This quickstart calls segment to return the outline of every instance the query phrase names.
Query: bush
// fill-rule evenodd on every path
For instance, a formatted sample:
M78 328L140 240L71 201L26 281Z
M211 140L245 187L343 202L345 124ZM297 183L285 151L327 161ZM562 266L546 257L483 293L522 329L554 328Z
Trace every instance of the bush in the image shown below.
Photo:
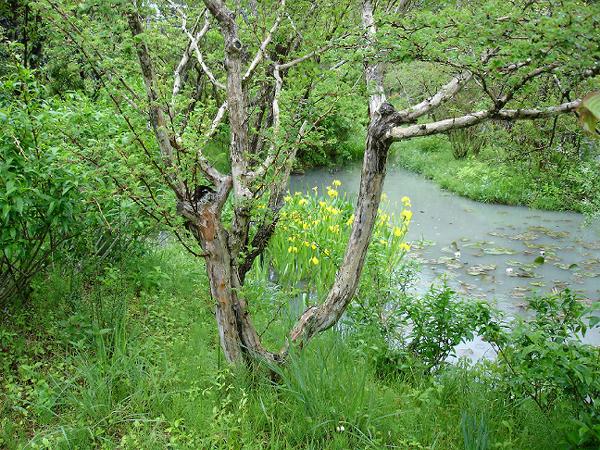
M499 383L514 398L531 398L541 410L547 411L555 407L557 403L566 400L573 404L578 414L576 421L577 429L566 436L571 445L597 447L600 443L600 348L582 343L589 326L596 326L600 321L600 317L587 315L594 309L583 306L580 298L568 289L558 294L529 299L529 309L535 314L529 319L519 319L508 333L489 335L489 339L497 349L498 357Z
M0 205L2 229L0 236L0 304L15 294L26 294L32 277L42 269L52 254L68 240L80 233L79 222L85 210L79 194L80 174L72 167L66 165L60 148L50 144L41 123L49 112L45 110L39 95L39 90L31 71L17 66L15 71L1 80L0 87Z
M0 79L0 221L2 225L0 235L0 305L15 296L27 297L31 279L43 270L49 261L64 257L76 261L80 271L84 265L97 265L127 251L132 243L152 230L147 219L142 216L136 204L119 193L98 168L84 164L74 158L74 154L67 141L85 132L76 122L65 121L71 106L81 112L88 106L76 96L72 97L73 105L53 98L43 100L48 95L36 80L34 72L14 64L13 69ZM100 121L88 125L96 130ZM100 132L95 138L102 139Z
M476 335L482 335L498 329L498 325L494 318L493 311L486 302L462 299L444 283L440 286L432 286L424 296L420 297L402 292L392 292L388 295L358 300L357 305L350 308L349 315L351 322L355 328L366 326L372 335L380 337L374 341L366 339L364 333L358 333L364 348L371 350L377 371L381 376L427 374L439 371L454 354L456 346L472 339ZM378 330L375 335L372 330Z

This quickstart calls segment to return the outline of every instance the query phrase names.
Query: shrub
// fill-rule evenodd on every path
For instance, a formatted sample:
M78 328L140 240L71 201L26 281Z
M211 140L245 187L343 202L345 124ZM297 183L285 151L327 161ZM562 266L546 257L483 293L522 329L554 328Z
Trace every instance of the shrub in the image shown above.
M578 412L576 431L569 433L567 437L571 445L579 447L591 445L596 446L600 443L600 348L582 343L589 326L594 327L600 320L597 316L587 316L594 309L583 306L579 297L569 289L557 294L529 299L529 309L534 313L533 317L526 319L518 319L509 332L489 336L498 352L499 383L514 398L529 398L535 402L541 410L548 411L558 403L565 400L570 401Z
M47 94L36 80L33 71L15 65L0 81L0 249L0 304L16 295L27 296L32 277L41 272L50 260L67 257L77 263L80 271L87 258L93 258L95 265L127 250L132 242L151 230L136 204L124 197L97 169L74 160L72 149L66 141L83 132L78 123L63 120L65 116L69 117L69 109L85 110L89 105L74 96L70 96L72 103L52 98L44 100ZM89 124L93 132L98 130L100 120ZM96 111L97 119L103 117ZM102 139L101 133L94 138Z
M373 346L372 342L365 341L365 347L375 350L373 356L377 371L382 376L414 373L419 374L428 374L439 370L454 354L457 344L471 340L476 335L481 335L497 329L499 325L494 319L494 312L486 302L461 298L444 283L440 286L433 285L427 293L421 297L403 292L392 292L388 295L358 302L350 311L349 315L354 323L366 325L372 330L378 330L379 346Z

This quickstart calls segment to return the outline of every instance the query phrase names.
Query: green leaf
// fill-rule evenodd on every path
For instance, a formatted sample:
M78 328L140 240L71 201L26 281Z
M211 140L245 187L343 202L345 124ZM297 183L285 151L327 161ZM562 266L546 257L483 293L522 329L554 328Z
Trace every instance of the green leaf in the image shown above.
M580 124L584 130L594 136L599 137L600 135L600 91L591 93L584 97L581 104L577 110L579 117Z
M15 209L18 213L22 213L23 211L23 207L24 203L23 198L19 197L18 196L15 200Z
M544 264L545 262L545 258L542 256L538 256L534 261L534 263L539 264Z

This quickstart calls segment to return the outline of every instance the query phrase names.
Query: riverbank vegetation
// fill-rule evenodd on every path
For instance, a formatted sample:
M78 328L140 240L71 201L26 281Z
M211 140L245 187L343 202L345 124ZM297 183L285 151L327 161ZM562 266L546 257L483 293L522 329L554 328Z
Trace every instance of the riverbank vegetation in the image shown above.
M600 186L598 186L600 165L598 144L592 141L588 142L589 150L580 154L562 154L548 155L551 161L533 161L529 158L520 158L518 152L505 150L512 144L502 147L487 145L474 154L470 152L458 159L455 154L452 142L445 137L432 137L398 145L393 150L392 161L402 167L421 174L434 181L442 188L480 202L527 206L538 209L575 211L594 216L600 208ZM490 139L494 135L481 131L481 139Z
M442 177L450 187L481 199L587 211L597 209L596 146L581 133L597 136L600 122L598 4L581 0L507 2L488 0L467 2L353 1L128 1L14 0L0 6L0 448L132 448L596 448L600 442L600 349L582 342L589 328L598 324L595 310L567 288L530 300L526 318L507 318L483 301L461 297L442 280L419 294L412 288L420 272L409 252L425 243L405 241L413 214L410 197L391 199L403 207L391 215L383 190L390 148L396 144L403 163L434 177L445 164L454 169ZM354 159L364 157L357 199L343 197L339 181L298 194L288 192L291 171ZM456 346L477 338L490 346L491 360L457 360Z
M484 302L464 299L442 284L420 297L410 290L416 271L406 254L412 249L403 239L411 218L409 198L403 198L404 212L397 219L381 210L357 299L340 325L299 353L293 352L285 366L230 367L224 360L215 328L205 269L171 237L137 243L135 252L114 247L105 263L95 259L84 265L63 255L32 280L30 297L3 309L0 341L2 356L0 444L8 448L445 448L593 448L600 440L597 406L600 372L598 349L580 342L587 329L587 308L571 293L530 300L531 320L508 321ZM243 295L250 301L262 338L270 345L279 345L288 325L298 313L316 302L323 283L330 282L343 255L342 236L347 235L352 218L350 203L338 195L336 181L325 193L287 196L281 224L264 259L249 275ZM455 345L481 335L499 355L497 359L449 364Z
M577 117L562 116L529 122L511 123L492 121L469 128L394 144L392 160L401 166L430 178L443 188L474 200L552 210L571 210L594 215L600 208L600 142L579 126ZM398 66L387 75L387 84L394 105L403 106L422 91L433 93L437 84L445 78L445 69L427 62L413 63ZM568 90L558 84L555 76L549 75L527 91L528 97L542 103L568 95ZM473 89L466 88L449 104L444 105L433 115L447 114L459 116L472 109L480 100ZM586 85L595 90L598 83L593 81Z
M562 448L597 442L597 425L580 396L598 394L597 352L575 342L545 341L539 329L521 329L519 339L534 338L526 344L514 338L513 370L500 363L484 362L475 367L444 365L438 355L450 341L468 335L477 316L463 310L464 303L448 303L448 291L432 291L428 299L404 299L412 304L410 312L425 321L412 338L423 341L391 350L373 327L342 333L331 331L301 354L293 355L285 368L276 368L275 378L243 369L229 368L220 354L217 334L213 331L209 297L197 294L206 291L206 277L191 257L169 246L147 251L109 267L91 283L87 277L58 266L36 284L27 307L14 306L2 312L2 394L0 441L5 448L394 448ZM374 310L352 312L352 316L374 326ZM269 308L257 311L261 326L267 327L273 319ZM273 290L277 287L256 279L255 293ZM545 318L542 327L561 327L556 318ZM535 388L542 402L540 409L528 391ZM449 324L455 336L443 334ZM288 320L283 312L276 320ZM583 360L580 353L592 352ZM569 382L568 376L582 377Z

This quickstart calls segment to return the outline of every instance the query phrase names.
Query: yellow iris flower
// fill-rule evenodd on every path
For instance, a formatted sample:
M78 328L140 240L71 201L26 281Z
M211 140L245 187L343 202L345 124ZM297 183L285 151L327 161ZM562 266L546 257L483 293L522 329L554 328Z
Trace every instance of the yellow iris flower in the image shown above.
M409 251L411 247L409 244L402 242L399 246L400 249L404 251Z

